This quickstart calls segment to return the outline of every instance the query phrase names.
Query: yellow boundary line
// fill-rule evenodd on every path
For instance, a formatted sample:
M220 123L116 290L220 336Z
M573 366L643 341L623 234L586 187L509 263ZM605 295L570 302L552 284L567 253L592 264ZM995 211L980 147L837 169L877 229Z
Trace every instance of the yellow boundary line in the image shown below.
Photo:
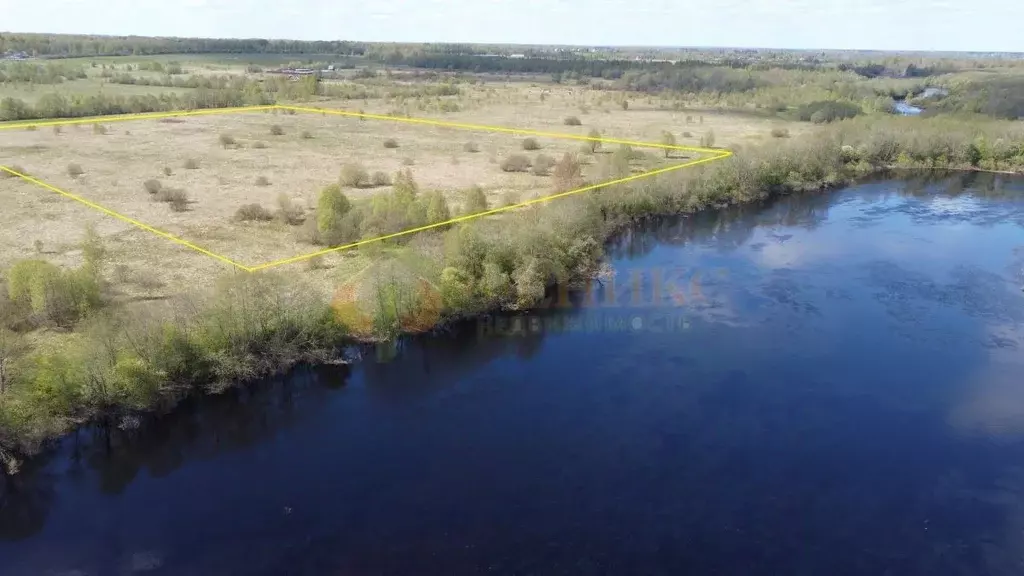
M228 258L210 251L188 241L124 215L95 203L69 192L60 189L28 175L20 173L4 166L0 166L0 170L56 193L81 203L120 220L194 250L208 256L250 272L252 269Z
M0 130L24 129L35 127L117 122L125 121L277 110L289 110L294 112L317 113L470 130L565 139L714 154L710 157L690 161L626 177L599 183L506 206L457 217L441 222L409 229L403 231L253 266L244 265L183 239L30 176L1 165L0 170L89 207L146 231L245 271L253 272L302 261L323 255L450 225L546 202L606 187L638 180L696 165L712 162L732 156L732 152L726 150L672 145L607 138L598 138L569 134L514 128L350 112L344 110L278 105L242 107L134 114L11 124L0 124Z

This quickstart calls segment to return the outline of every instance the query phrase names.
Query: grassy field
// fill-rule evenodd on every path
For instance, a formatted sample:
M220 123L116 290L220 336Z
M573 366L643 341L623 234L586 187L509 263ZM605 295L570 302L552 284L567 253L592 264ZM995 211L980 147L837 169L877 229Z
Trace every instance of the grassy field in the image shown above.
M482 186L491 207L553 193L552 177L501 170L502 161L518 153L534 161L542 154L555 160L586 145L578 141L538 138L538 150L523 150L525 138L512 135L313 114L244 113L162 121L148 120L108 124L104 135L96 133L91 125L64 126L58 134L50 128L0 132L0 165L17 166L51 184L251 266L317 249L301 238L301 228L276 222L238 222L234 217L239 207L253 202L274 210L282 194L307 214L313 214L320 189L338 180L344 164L356 164L392 179L398 171L409 169L422 190L442 190L454 212L462 213L466 188ZM65 266L78 266L81 255L76 244L85 226L91 224L106 241L116 266L151 277L147 284L162 284L175 291L194 287L223 271L223 265L28 183L16 180L5 183L14 200L13 209L5 211L0 236L0 268L37 254L38 245L47 259ZM544 89L514 85L493 93L491 87L479 87L465 100L479 99L464 112L422 115L447 121L523 128L585 136L595 129L606 137L659 143L664 130L672 131L680 145L698 146L710 132L724 146L746 145L770 138L770 131L784 124L780 121L702 111L664 111L642 101L625 111L619 108L581 114L580 106L589 106L587 93L567 91L539 101ZM188 210L179 213L152 199L143 186L149 180L188 192ZM613 145L584 156L583 179L595 182L615 177L606 165ZM684 160L677 154L668 160L660 150L647 148L645 157L631 163L637 172ZM351 201L359 202L392 190L387 185L344 189ZM354 256L341 254L326 256L325 267L337 266ZM388 102L369 102L366 112L387 112ZM565 126L565 118L576 115L580 126ZM198 161L198 169L184 168L190 158ZM317 102L327 108L349 102ZM230 137L236 144L224 146L220 136ZM72 164L81 168L81 175L68 170ZM284 134L270 133L278 125ZM326 276L320 270L305 273Z

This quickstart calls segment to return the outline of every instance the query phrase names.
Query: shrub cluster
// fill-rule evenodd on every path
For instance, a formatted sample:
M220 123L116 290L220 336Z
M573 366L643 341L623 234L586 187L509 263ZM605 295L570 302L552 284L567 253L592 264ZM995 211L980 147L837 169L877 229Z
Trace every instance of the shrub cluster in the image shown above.
M342 166L339 178L340 186L357 188L366 187L370 185L372 181L369 173L365 167L357 163L348 163Z
M174 212L186 212L189 202L189 197L186 191L182 189L165 187L161 186L159 190L153 194L154 201L167 203Z
M503 159L500 165L501 169L506 172L526 172L530 169L531 165L529 158L521 154L514 154Z
M809 103L802 106L798 109L797 114L798 118L802 121L809 121L817 124L828 123L838 120L846 119L855 117L863 113L862 108L856 104L851 102L827 100L829 101L818 101Z
M274 220L274 214L258 203L252 203L241 206L236 212L235 220L242 222L256 221L263 222Z

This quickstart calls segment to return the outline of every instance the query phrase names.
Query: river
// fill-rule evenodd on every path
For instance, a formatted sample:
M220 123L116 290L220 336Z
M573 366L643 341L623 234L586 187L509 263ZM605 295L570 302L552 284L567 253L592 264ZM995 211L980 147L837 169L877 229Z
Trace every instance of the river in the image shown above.
M893 102L892 109L893 113L905 116L918 116L924 112L924 108L910 104L904 99L898 99ZM927 87L918 96L923 99L936 98L941 98L949 95L948 89L933 87Z
M1024 566L1024 179L966 174L922 179L873 181L830 194L814 194L665 222L625 234L609 244L609 261L617 272L589 294L578 292L541 313L467 323L445 334L409 339L347 367L303 368L281 379L187 403L170 415L121 429L81 431L7 481L0 516L0 573L5 576L163 574L211 575L716 574L744 575L1021 574Z

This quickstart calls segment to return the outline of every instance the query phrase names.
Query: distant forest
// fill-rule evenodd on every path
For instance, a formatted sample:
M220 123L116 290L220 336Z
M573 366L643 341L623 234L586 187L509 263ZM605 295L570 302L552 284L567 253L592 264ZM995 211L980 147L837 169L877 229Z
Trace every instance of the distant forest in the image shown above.
M310 54L361 55L365 53L367 45L363 43L344 41L311 41L248 39L166 38L131 36L107 36L0 33L0 55L10 52L24 52L32 56L71 57L220 53L247 54Z

